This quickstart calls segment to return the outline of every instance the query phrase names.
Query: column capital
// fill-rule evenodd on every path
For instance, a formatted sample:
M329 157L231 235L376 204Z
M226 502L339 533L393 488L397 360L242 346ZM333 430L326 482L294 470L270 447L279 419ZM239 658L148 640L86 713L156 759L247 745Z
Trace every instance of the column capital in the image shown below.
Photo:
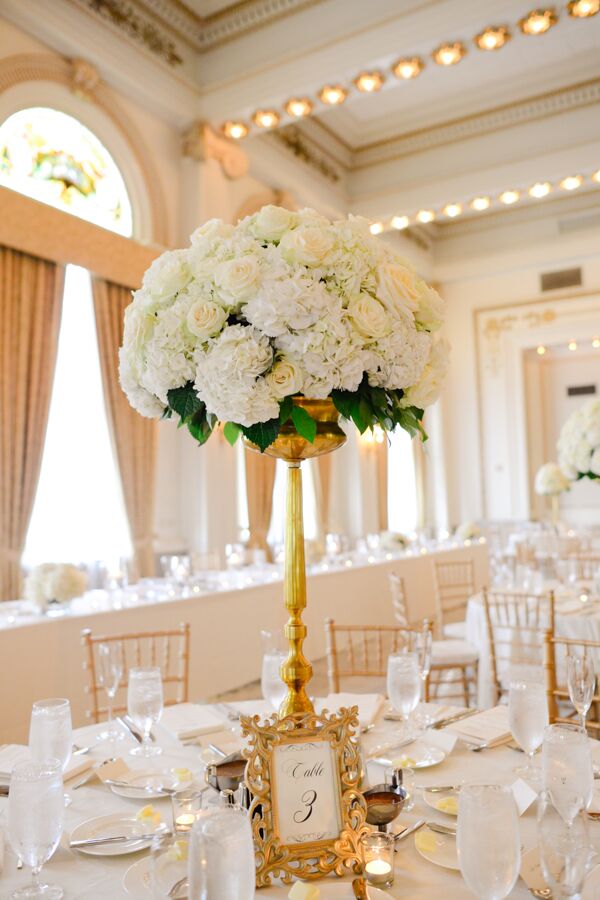
M210 125L202 121L196 121L182 134L182 152L184 156L199 162L205 162L211 159L217 160L226 176L233 180L244 176L248 170L248 160L246 155L240 147L231 140L214 132Z

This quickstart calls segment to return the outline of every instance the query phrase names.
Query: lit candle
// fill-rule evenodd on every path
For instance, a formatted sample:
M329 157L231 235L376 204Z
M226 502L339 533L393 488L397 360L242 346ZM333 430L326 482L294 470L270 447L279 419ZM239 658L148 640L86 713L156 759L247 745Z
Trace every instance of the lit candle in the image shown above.
M387 833L375 832L363 837L362 841L364 865L364 874L368 884L375 886L389 887L393 883L394 877L393 865L394 847L394 836Z
M180 831L184 831L190 830L192 826L196 820L196 816L191 813L186 813L179 815L176 819L176 830Z
M375 858L367 862L365 866L365 873L369 884L376 885L389 885L392 874L392 868L390 864L383 859Z

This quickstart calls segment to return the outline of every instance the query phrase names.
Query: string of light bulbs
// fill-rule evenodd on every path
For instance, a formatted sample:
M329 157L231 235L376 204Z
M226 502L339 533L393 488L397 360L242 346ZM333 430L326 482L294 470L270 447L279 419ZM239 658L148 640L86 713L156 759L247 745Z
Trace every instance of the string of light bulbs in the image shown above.
M370 228L372 234L377 235L389 230L403 230L413 224L428 224L437 219L445 220L454 219L466 212L482 212L497 204L501 206L511 206L526 198L537 200L545 198L555 190L573 192L589 182L600 185L600 168L589 175L573 174L564 177L554 185L550 181L537 182L526 189L511 188L503 191L495 197L487 194L477 196L466 202L451 202L444 205L439 211L429 208L424 208L411 215L402 214L394 216L389 221L376 221L371 223Z
M258 130L270 130L279 125L286 113L291 120L299 120L311 115L317 106L315 100L308 96L294 96L285 103L283 112L273 108L259 108L251 115L251 124L241 120L229 120L223 123L220 130L228 137L238 141L247 136L253 124ZM538 37L546 33L559 22L560 16L555 7L533 9L517 22L516 27L524 36ZM476 49L486 52L498 51L513 38L509 25L489 25L472 38ZM465 41L457 40L440 43L430 54L435 64L447 67L455 66L466 56L468 49ZM361 94L374 94L380 91L386 80L386 73L380 69L361 71L352 81L352 86ZM422 56L404 56L396 61L391 68L392 75L401 80L412 80L419 76L427 65ZM328 107L338 106L344 103L353 87L331 82L323 86L317 93L318 101ZM600 13L600 0L569 0L565 7L569 17L580 20L588 19Z

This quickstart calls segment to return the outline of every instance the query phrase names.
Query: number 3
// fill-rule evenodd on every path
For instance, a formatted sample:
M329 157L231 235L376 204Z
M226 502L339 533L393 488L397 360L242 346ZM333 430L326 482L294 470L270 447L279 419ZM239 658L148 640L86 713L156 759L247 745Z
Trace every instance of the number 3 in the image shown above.
M307 790L301 797L302 802L308 810L305 814L303 810L296 811L293 816L294 822L297 824L301 824L307 821L310 817L312 813L314 804L317 798L317 794L315 790Z

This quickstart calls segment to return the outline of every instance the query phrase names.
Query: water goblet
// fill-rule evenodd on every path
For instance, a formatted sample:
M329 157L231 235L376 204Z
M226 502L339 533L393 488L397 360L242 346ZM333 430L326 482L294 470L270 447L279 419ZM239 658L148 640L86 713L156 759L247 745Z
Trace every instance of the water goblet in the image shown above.
M567 662L568 690L571 701L581 720L581 726L585 731L586 725L586 717L593 699L595 684L595 673L592 659L585 653L581 655L568 655Z
M114 726L113 717L113 702L123 674L123 649L121 643L113 641L108 643L101 643L98 647L98 682L104 689L107 695L108 703L108 713L107 728L99 736L99 741L108 740L112 742L122 740L125 735Z
M564 898L580 898L586 876L591 866L593 853L590 843L587 816L577 815L569 826L556 809L549 792L542 792L539 798L537 819L541 869L553 896Z
M141 730L143 737L142 743L130 750L130 754L148 757L160 754L163 750L158 746L151 743L150 736L152 725L158 722L163 710L163 693L160 667L140 667L129 669L128 700L128 713L135 725Z
M34 702L32 708L29 737L29 748L33 760L40 765L49 759L58 759L63 774L71 759L73 740L70 701L64 698L52 698ZM64 804L69 805L71 801L69 795L64 793Z
M220 806L207 809L201 813L190 835L188 867L189 897L217 897L221 900L252 900L255 895L255 858L251 827L247 814L235 806Z
M541 773L533 764L533 756L543 742L544 730L548 723L548 713L547 700L544 685L536 682L518 681L512 681L509 688L509 718L511 731L513 736L521 748L527 755L527 765L515 769L515 773L527 780L534 786L541 783Z
M60 900L64 895L63 890L59 887L40 882L39 877L43 866L51 857L59 844L64 822L64 806L61 761L49 758L40 763L28 761L16 765L11 774L8 805L8 837L12 850L32 871L31 883L14 891L11 895L12 900L23 900L27 898L45 898L49 900Z
M260 635L263 647L263 658L261 676L261 687L263 698L270 703L274 710L277 712L287 693L287 685L282 681L280 672L281 666L287 657L287 653L283 648L281 633L263 630Z
M549 794L553 804L567 825L571 824L578 813L589 806L593 792L593 772L591 747L587 734L578 726L566 724L554 724L545 727L542 752L543 787Z
M469 889L481 900L502 900L510 894L518 878L521 858L518 812L514 798L509 788L493 785L470 785L462 788L459 794L459 805L457 829L457 848L460 870Z
M403 723L403 731L405 736L410 736L409 720L411 714L418 705L421 688L421 677L418 654L410 652L391 653L388 658L387 679L387 692L394 708L401 716Z
M189 840L189 833L169 833L156 834L152 842L151 849L151 878L152 896L157 900L163 900L167 898L187 897L187 879Z

